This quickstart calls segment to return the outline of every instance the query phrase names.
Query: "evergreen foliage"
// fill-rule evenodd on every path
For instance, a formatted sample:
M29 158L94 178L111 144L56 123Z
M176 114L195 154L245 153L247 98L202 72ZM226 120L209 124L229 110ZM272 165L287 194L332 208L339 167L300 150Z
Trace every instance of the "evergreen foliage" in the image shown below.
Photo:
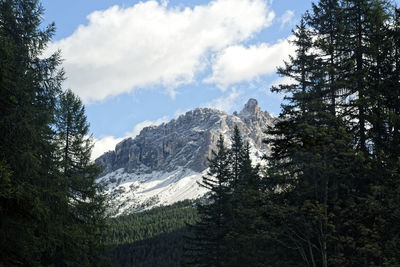
M241 156L239 161L240 167L238 170L238 179L232 193L233 220L231 230L225 238L228 242L229 254L228 260L226 266L264 266L264 249L265 245L260 237L264 223L262 216L262 212L263 194L260 187L261 183L259 172L259 166L253 167L250 157L250 147L247 142L239 148ZM232 148L237 146L241 139L235 136L240 135L239 131L235 127L234 140L238 141L233 143Z
M85 110L79 98L73 94L71 90L67 90L61 94L56 110L56 119L55 123L59 157L59 166L61 170L68 201L64 216L68 223L64 233L64 240L71 240L68 242L64 241L61 246L59 253L61 258L68 258L68 265L85 265L89 266L98 265L104 260L97 253L102 250L101 238L103 230L106 228L106 198L103 192L103 185L95 182L101 171L100 167L90 161L91 151L93 146L92 142L92 138L88 136L89 125L86 120Z
M0 143L0 156L2 165L1 194L0 265L37 265L41 262L41 258L53 245L52 239L58 230L56 224L50 225L56 208L50 204L60 201L59 190L54 176L57 172L54 154L53 132L50 126L53 120L55 102L63 76L56 69L60 61L57 53L46 59L38 59L54 30L54 24L41 31L39 27L41 21L42 7L35 1L7 1L0 1Z
M200 266L242 266L246 265L257 266L262 266L263 254L259 236L261 227L263 223L260 210L262 199L262 193L260 189L260 182L259 167L253 167L250 158L249 145L244 143L237 126L235 127L232 139L232 145L230 149L225 148L224 140L221 134L217 144L217 151L213 151L213 156L210 160L210 169L207 176L203 177L202 185L210 190L204 203L199 204L197 208L199 215L199 221L190 227L190 232L187 236L183 261L183 265Z
M250 146L242 140L238 127L234 129L231 148L227 148L221 135L210 160L210 170L200 183L210 191L198 204L188 201L135 214L109 219L105 217L106 203L102 185L95 182L101 170L90 159L92 144L83 104L70 90L62 92L61 87L64 77L58 52L44 59L42 54L54 31L53 24L44 29L40 27L43 9L37 0L1 0L0 5L0 266L99 266L108 264L102 255L110 258L113 264L124 266L284 266L400 266L400 232L398 221L400 214L400 24L400 10L388 0L319 0L303 17L293 34L296 52L277 72L282 76L289 77L293 82L272 88L274 92L286 93L285 102L276 124L267 131L272 150L266 169L253 165L250 158ZM111 247L111 252L105 253L105 246Z
M228 154L231 160L209 174L215 180L214 187L210 187L213 199L199 208L200 226L194 226L192 231L198 250L189 250L195 266L400 266L398 250L400 244L397 223L400 205L398 194L400 181L399 128L400 117L399 34L399 9L386 0L320 0L303 18L293 34L296 52L283 67L278 69L279 74L290 78L294 82L273 87L273 91L286 94L281 114L275 125L267 130L270 137L266 142L271 145L272 153L267 157L268 163L264 178L260 179L258 167L252 167L247 148L236 128ZM223 250L218 257L204 257L202 251L215 250L217 233ZM223 149L220 144L210 163L222 162L218 156ZM226 198L229 205L219 203L219 192L229 192ZM228 214L221 230L215 224L223 214ZM225 174L223 187L218 182L222 169ZM224 206L230 209L217 209Z
M7 266L94 266L100 252L99 245L101 241L99 234L104 224L104 199L100 192L100 187L94 183L100 169L90 162L91 145L90 140L86 138L88 128L82 104L71 92L61 93L61 84L64 79L64 74L60 67L60 55L56 53L44 59L42 54L54 31L54 23L43 29L40 24L42 20L43 9L37 0L1 0L0 5L0 234L0 266ZM64 125L69 125L72 131L65 131Z
M109 256L114 266L180 266L181 259L184 240L183 236L187 235L187 224L194 224L198 218L197 211L194 207L197 203L187 200L169 206L161 207L157 207L150 210L109 219L109 231L105 232L105 242L110 249Z
M210 168L207 176L203 176L203 180L200 185L210 190L207 199L207 203L200 203L197 207L200 219L191 229L193 234L187 237L188 239L184 264L188 264L200 266L225 266L228 258L225 238L231 227L232 221L232 206L231 197L232 191L230 186L234 181L231 175L231 158L225 146L223 137L221 134L217 143L217 152L213 151L213 157L210 161Z
M265 215L267 240L279 248L279 256L291 251L292 256L281 263L291 265L295 256L304 266L376 266L399 265L399 257L393 253L399 238L392 229L396 228L392 214L396 213L388 203L399 203L394 190L399 185L399 150L393 151L388 146L395 145L398 129L395 122L400 118L400 114L389 102L398 101L400 93L396 91L400 81L395 73L398 66L398 44L393 39L397 30L396 11L387 1L350 1L322 0L313 5L313 11L306 14L295 32L296 53L284 67L277 70L281 75L293 78L294 83L273 88L274 91L288 93L277 124L267 132L274 137L267 140L272 146L272 153L269 158L267 173L265 180L267 206ZM394 93L389 97L388 92Z

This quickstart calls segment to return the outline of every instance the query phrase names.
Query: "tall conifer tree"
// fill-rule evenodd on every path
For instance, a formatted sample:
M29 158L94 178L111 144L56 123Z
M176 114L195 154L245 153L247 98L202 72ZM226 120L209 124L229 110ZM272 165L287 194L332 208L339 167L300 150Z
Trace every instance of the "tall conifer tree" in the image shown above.
M97 183L96 180L101 170L95 163L90 160L92 148L92 138L88 135L89 125L86 120L85 109L78 97L73 94L71 90L68 90L61 95L56 112L56 122L58 142L58 149L60 157L59 163L67 192L68 205L65 211L65 238L59 253L61 253L60 260L65 261L67 265L93 266L101 264L100 255L103 251L101 250L102 232L105 227L106 198L103 194L103 190L102 185Z
M210 190L204 204L199 204L197 208L199 214L200 220L196 225L191 226L192 236L188 237L185 252L184 265L203 266L227 266L227 255L226 236L232 224L231 187L230 183L232 178L231 161L228 150L225 146L223 137L221 134L217 143L217 150L212 152L213 156L210 160L210 163L208 175L203 177L203 181L200 185Z
M277 137L269 140L273 146L266 182L268 209L267 217L273 223L269 226L286 246L296 248L306 266L319 266L340 265L363 266L397 264L397 259L392 252L399 237L389 238L384 232L397 236L389 230L393 220L388 203L395 203L398 198L391 194L398 183L398 161L392 165L388 163L388 157L398 158L387 146L390 136L395 136L395 127L398 116L390 103L398 100L398 94L392 89L398 86L398 78L390 79L396 66L396 45L390 41L396 22L387 20L392 10L386 1L322 0L313 6L313 10L300 25L299 30L295 32L297 53L284 68L279 69L279 73L296 79L293 85L283 85L272 90L289 93L278 123L269 132ZM312 56L311 50L314 54L312 64L305 64L305 55ZM308 85L302 77L311 77ZM390 245L386 246L384 239L391 239ZM390 101L388 91L393 93ZM307 70L306 75L300 71ZM306 51L304 44L308 44Z
M229 252L229 262L228 266L265 266L265 254L263 250L266 246L263 244L262 229L264 224L262 216L262 209L263 195L261 189L261 184L259 170L259 166L252 166L252 162L250 156L250 147L249 143L244 143L239 150L240 155L237 182L232 191L233 220L231 229L226 238ZM236 126L234 133L234 140L241 140L240 132ZM232 148L231 153L235 153Z
M60 61L58 54L54 54L48 58L39 58L54 31L54 24L44 29L40 27L43 10L37 0L17 1L5 0L0 2L0 161L3 169L0 190L0 265L37 265L42 261L46 254L50 254L59 232L53 204L61 201L62 197L58 194L57 181L57 170L54 157L55 150L51 125L53 121L54 107L63 77L62 72L56 71Z
M58 52L44 59L42 53L54 32L54 23L43 29L40 24L42 20L43 9L37 0L5 0L0 2L0 186L0 266L61 266L94 265L99 233L99 222L103 221L104 207L94 181L99 169L89 161L91 144L86 139L87 127L81 104L76 97L70 96L68 92L59 99L64 73L59 71L60 59ZM74 123L71 129L78 131L70 134L72 138L68 149L61 152L67 152L60 157L59 149L64 143L60 141L63 137L62 131L54 132L62 123L56 111L56 105L59 100L64 103L64 99L74 100L64 106L78 108L71 113Z

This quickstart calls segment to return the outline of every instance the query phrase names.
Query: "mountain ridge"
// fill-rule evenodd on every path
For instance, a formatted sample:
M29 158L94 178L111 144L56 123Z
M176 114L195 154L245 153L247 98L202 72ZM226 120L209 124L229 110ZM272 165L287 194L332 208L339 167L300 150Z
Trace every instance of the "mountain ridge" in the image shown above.
M111 197L114 213L116 215L142 210L159 204L171 204L181 200L200 197L206 192L205 188L200 188L197 182L201 181L201 177L207 173L208 161L216 147L216 143L221 133L224 138L229 147L234 126L238 126L244 140L250 143L252 160L259 163L261 156L269 150L267 145L262 142L265 137L264 132L267 126L272 126L275 120L268 112L260 110L256 99L249 99L242 110L238 113L229 114L220 110L209 108L198 108L191 110L168 122L157 126L146 127L134 138L127 138L117 144L114 151L106 152L95 161L105 167L99 181L108 183L107 192Z

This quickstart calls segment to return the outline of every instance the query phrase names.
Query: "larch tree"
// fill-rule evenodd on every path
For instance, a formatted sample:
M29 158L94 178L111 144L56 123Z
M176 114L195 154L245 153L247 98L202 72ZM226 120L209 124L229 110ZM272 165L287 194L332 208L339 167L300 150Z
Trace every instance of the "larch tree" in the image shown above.
M103 186L96 181L101 171L100 167L91 161L91 153L93 145L92 137L88 136L89 125L86 120L85 109L81 101L71 90L67 90L61 96L56 111L56 128L59 157L59 162L65 187L67 191L68 205L65 215L66 225L65 239L60 250L61 258L68 262L68 265L82 265L90 266L102 264L101 256L102 250L101 244L102 240L102 232L105 228L106 218L106 198L103 191Z

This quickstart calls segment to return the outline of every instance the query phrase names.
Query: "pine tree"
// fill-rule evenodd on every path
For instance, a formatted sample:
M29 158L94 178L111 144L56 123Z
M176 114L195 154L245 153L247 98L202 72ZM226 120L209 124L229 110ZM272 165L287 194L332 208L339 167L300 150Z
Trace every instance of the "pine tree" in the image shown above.
M352 148L352 140L341 119L337 117L338 84L331 84L340 73L336 50L332 51L338 42L334 41L337 31L332 29L337 21L332 16L339 17L339 12L334 1L323 1L317 6L313 6L319 18L310 13L302 21L295 34L296 54L286 66L277 70L280 74L288 76L295 80L294 84L281 86L272 90L287 92L291 94L287 99L289 103L284 105L279 122L267 132L275 137L268 141L273 145L266 180L268 211L267 217L271 222L270 226L275 232L271 236L276 239L280 238L281 244L297 251L305 266L327 266L340 260L339 231L336 226L340 225L338 218L343 217L340 201L347 201L340 188L350 189L347 184L353 172L349 163L355 163L357 158ZM318 28L314 25L325 16L329 18L324 20L324 27ZM307 28L306 22L310 22L311 28ZM321 36L329 40L317 39ZM351 210L346 209L349 215Z
M232 196L233 218L232 227L226 238L229 257L229 262L228 266L265 266L265 257L264 252L265 246L261 231L264 225L262 214L263 195L261 189L261 182L259 172L259 166L252 166L252 162L250 158L250 145L247 143L242 145L240 151L235 151L237 145L233 145L231 151L232 154L239 152L240 156L236 187L233 189ZM235 126L234 136L233 140L241 141L239 130Z
M66 212L65 238L61 248L59 257L69 265L82 265L91 266L100 264L102 230L105 228L105 200L102 185L97 183L96 180L101 170L97 165L90 160L91 152L93 146L92 142L92 138L88 136L89 125L86 120L85 109L78 97L73 94L71 90L68 90L61 95L56 114L56 122L58 142L58 150L60 154L60 165L67 192L68 205Z
M367 158L372 152L372 143L370 131L374 112L372 109L375 105L374 101L380 101L379 92L381 89L378 81L384 79L382 69L385 65L384 54L387 53L388 46L385 27L389 21L390 7L388 2L384 0L363 0L359 1L349 0L342 0L341 7L346 18L344 30L344 41L342 47L343 53L347 55L349 64L352 68L347 69L345 85L346 89L351 95L351 99L348 103L347 111L349 115L347 124L352 127L351 129L355 134L355 139L357 147Z
M203 185L211 191L205 204L198 207L200 219L198 224L192 227L193 236L189 238L187 244L186 259L193 259L185 262L197 266L265 266L265 255L264 250L266 246L262 234L264 223L262 215L263 198L259 166L254 167L250 158L250 147L248 143L244 144L239 129L235 126L232 138L232 145L229 150L224 147L222 135L217 144L217 151L210 163L209 175L203 178Z
M293 78L296 83L272 89L289 93L278 123L268 132L276 137L269 140L273 149L265 182L268 193L265 218L270 221L269 230L270 241L277 240L288 248L295 248L306 266L342 265L347 266L380 266L386 264L397 264L398 260L393 252L398 243L398 236L392 231L396 204L398 199L393 193L398 184L398 154L390 149L388 144L396 134L394 130L398 116L392 103L398 100L398 93L391 88L398 88L398 78L396 74L396 44L392 41L396 31L395 20L389 21L391 9L386 1L322 0L313 6L313 12L307 15L295 33L297 53L285 67L278 70L280 74ZM302 77L308 77L308 84ZM389 157L395 160L390 164ZM310 64L307 58L313 58Z
M340 8L338 0L322 0L315 4L313 3L313 10L312 14L307 14L307 21L311 29L312 37L314 43L313 46L318 48L318 56L320 72L322 72L321 77L324 81L320 96L328 105L329 111L333 116L342 109L342 104L347 92L343 90L341 82L343 74L343 66L347 63L341 52L340 53L343 40L343 13Z
M199 213L200 221L195 225L191 226L192 236L187 238L184 263L185 265L204 266L227 266L226 241L225 242L226 235L231 228L232 220L232 215L231 196L232 192L230 183L232 175L229 152L225 146L223 137L221 134L217 143L217 152L213 151L213 157L210 162L208 175L203 177L203 181L200 185L210 190L204 204L199 204L197 208Z
M43 10L36 0L17 1L5 0L0 2L0 160L3 170L1 179L0 196L0 265L38 265L45 254L52 253L52 249L60 229L53 220L54 209L52 205L60 200L60 196L57 192L57 170L54 157L55 150L51 125L53 118L55 101L63 79L63 73L57 71L60 61L58 54L54 54L48 58L39 58L54 31L54 24L44 29L40 26Z
M239 177L240 173L241 165L243 161L243 142L239 129L237 125L235 125L232 138L232 145L230 149L230 152L232 160L232 169L233 175L231 183L232 183L232 190L233 188L233 191L239 182Z
M56 105L59 100L64 73L59 71L60 59L58 52L45 59L41 55L54 32L54 23L44 29L40 26L43 10L37 0L0 1L0 185L0 265L9 266L23 265L28 266L69 266L97 264L94 258L98 255L98 248L101 227L104 221L104 213L103 196L99 193L99 186L94 183L99 171L95 165L89 162L91 144L85 136L87 132L87 125L80 102L74 97L61 96L61 104L68 100L74 100L66 104L77 108L72 115L74 123L71 129L81 131L68 133L71 138L70 147L61 151L67 153L66 158L58 152L62 144L62 131L54 132L62 123L56 113Z
M367 78L371 87L369 91L371 102L371 112L367 118L371 126L368 130L368 135L371 140L371 148L370 163L374 178L369 185L370 193L366 200L371 232L374 233L375 250L369 252L375 257L375 261L385 265L396 266L400 264L400 259L394 252L399 248L400 244L396 219L399 214L399 198L397 193L400 185L399 161L400 155L398 148L399 140L399 105L400 85L398 44L399 40L399 11L394 8L393 13L389 13L390 8L386 5L375 4L371 12L373 21L370 31L371 41L369 51L373 63L370 68L370 74Z

